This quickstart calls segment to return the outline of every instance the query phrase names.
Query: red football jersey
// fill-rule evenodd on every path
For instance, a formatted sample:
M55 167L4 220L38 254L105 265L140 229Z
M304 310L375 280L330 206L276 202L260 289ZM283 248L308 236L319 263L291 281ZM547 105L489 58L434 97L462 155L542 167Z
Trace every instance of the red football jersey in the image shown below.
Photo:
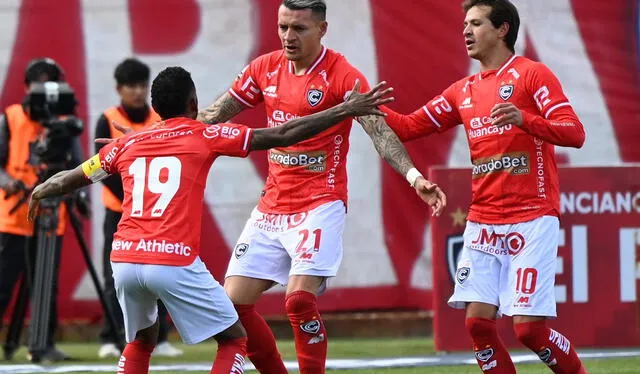
M475 222L501 224L524 222L545 215L559 215L559 185L553 145L580 147L584 141L584 129L563 91L559 81L545 65L519 56L513 56L499 69L478 73L456 82L417 111L409 115L401 115L384 108L388 113L387 122L403 141L436 132L440 132L461 124L465 127L473 165L472 176L472 202L469 211L468 219ZM523 112L523 126L508 125L498 128L492 124L494 119L489 116L495 104L511 102Z
M120 138L102 148L99 153L82 165L86 176L95 182L113 173L120 173L124 189L123 213L113 240L111 258L115 262L122 262L184 266L192 263L199 253L201 228L201 219L207 175L214 160L221 155L244 157L248 154L252 131L246 126L226 123L209 126L187 118L175 118L165 121L164 127L134 133Z
M236 99L251 108L264 100L269 128L278 126L289 120L321 111L343 102L352 89L357 78L361 83L361 91L368 91L369 87L363 75L347 61L343 55L324 47L318 58L302 76L294 75L293 65L280 50L256 58L241 72L229 91ZM347 180L346 163L352 119L348 119L310 139L288 147L270 149L268 155L269 165L266 183L258 207L260 211L267 213L292 213L306 211L327 202L341 200L347 203Z

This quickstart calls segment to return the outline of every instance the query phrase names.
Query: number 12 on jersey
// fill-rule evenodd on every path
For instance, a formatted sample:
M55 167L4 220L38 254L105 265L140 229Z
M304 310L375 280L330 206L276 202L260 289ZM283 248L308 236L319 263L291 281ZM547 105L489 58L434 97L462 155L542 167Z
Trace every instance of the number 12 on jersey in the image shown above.
M174 156L160 157L152 158L147 166L147 157L142 157L136 158L130 166L128 170L133 179L131 217L142 217L144 213L144 197L147 190L151 193L160 195L156 202L151 209L150 217L160 217L164 214L165 210L177 192L180 186L182 165L179 159ZM166 178L161 179L161 172L166 169Z

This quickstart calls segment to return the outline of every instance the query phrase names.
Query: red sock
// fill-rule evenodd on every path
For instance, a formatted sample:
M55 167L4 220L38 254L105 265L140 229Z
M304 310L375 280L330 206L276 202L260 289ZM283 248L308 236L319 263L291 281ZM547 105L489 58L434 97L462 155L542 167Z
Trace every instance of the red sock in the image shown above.
M218 348L215 360L211 369L210 374L244 374L244 367L247 344L247 337L234 339L218 342Z
M239 315L240 321L246 330L248 339L247 348L247 355L258 371L262 374L286 374L288 373L276 345L276 341L272 331L264 319L255 309L254 305L234 305Z
M121 356L118 366L117 373L120 374L146 374L149 372L150 356L156 346L143 343L138 340L134 340L133 342L127 344Z
M475 355L478 365L484 373L497 374L516 374L516 369L506 348L500 338L497 332L495 320L480 318L467 318L465 322L466 327L471 336L473 342Z
M301 374L316 374L325 372L325 363L327 355L327 335L318 310L316 295L305 291L295 291L286 296L285 306L294 334L295 344L299 367Z
M577 354L568 339L556 331L547 327L545 319L539 321L514 324L517 339L539 356L542 361L556 374L587 374Z

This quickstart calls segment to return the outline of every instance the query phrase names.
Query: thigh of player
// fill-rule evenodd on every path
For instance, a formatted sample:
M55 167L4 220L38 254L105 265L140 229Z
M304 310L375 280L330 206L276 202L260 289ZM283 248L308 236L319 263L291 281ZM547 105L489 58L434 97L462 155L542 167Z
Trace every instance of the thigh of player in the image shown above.
M510 230L513 241L509 244L511 253L508 271L503 277L500 294L501 310L504 314L512 315L556 317L555 286L555 278L557 251L559 232L559 221L557 217L551 216L544 216L531 221L513 225Z
M463 236L464 244L460 257L457 263L457 268L454 278L454 292L448 301L448 305L457 309L464 309L467 303L474 302L479 302L499 306L499 290L498 286L501 272L503 259L497 255L483 252L479 250L468 248L471 244L478 236L479 232L483 229L493 232L493 225L482 224L474 222L467 222Z
M334 201L320 206L310 211L303 221L280 236L280 240L291 259L291 269L288 276L303 275L326 277L334 277L337 273L343 256L343 246L342 242L346 215L346 210L343 201Z
M286 215L272 215L261 213L255 208L251 214L234 248L225 277L238 276L268 280L285 285L287 281L291 262L287 253L277 237L282 232L286 230Z
M114 284L119 304L122 311L125 328L125 337L127 342L132 342L135 338L137 332L154 324L157 319L158 312L157 307L157 296L150 290L145 287L143 282L138 276L139 270L143 267L152 265L147 265L118 262L112 262L111 265L113 272Z
M143 277L148 288L156 294L166 307L183 341L187 344L195 344L216 335L230 327L238 320L238 316L230 300L222 287L213 277L199 257L189 266L181 266L147 265L143 270Z

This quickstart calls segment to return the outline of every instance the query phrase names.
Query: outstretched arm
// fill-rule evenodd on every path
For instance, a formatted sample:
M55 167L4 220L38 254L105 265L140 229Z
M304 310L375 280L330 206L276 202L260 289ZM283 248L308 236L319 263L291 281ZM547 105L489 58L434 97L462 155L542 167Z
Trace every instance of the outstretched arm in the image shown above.
M83 171L83 166L80 165L71 170L61 171L34 188L29 204L28 220L33 220L37 215L39 203L39 200L50 197L60 196L73 191L81 187L91 184L91 182L85 175Z
M435 184L425 179L421 173L416 169L406 149L396 134L385 122L384 117L380 117L368 115L359 117L357 119L372 140L376 149L382 158L394 168L399 173L405 177L421 199L431 207L433 216L439 216L446 206L446 196L442 190Z
M352 116L363 115L370 115L374 117L384 115L377 107L393 100L393 97L385 97L392 92L392 88L382 89L387 82L382 82L377 85L369 92L362 94L357 93L360 85L359 81L356 81L353 91L354 93L348 100L329 109L310 115L294 119L276 127L254 130L250 146L250 150L257 150L288 146L309 138Z
M223 123L229 120L244 110L247 107L233 97L229 92L226 92L221 96L212 104L208 107L199 111L197 118L197 120L207 124Z

